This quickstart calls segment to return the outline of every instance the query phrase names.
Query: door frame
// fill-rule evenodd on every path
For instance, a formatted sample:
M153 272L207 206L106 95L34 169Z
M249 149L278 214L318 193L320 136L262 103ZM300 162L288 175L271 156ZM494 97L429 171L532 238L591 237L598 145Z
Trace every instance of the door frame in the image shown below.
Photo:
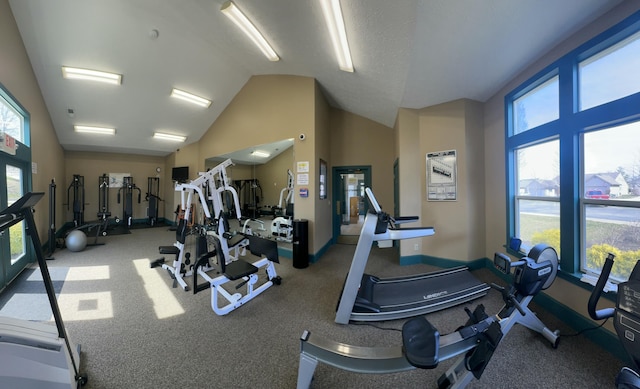
M341 205L340 201L342 186L342 182L340 178L342 174L364 174L364 179L365 187L371 187L372 178L371 165L355 165L353 166L336 166L332 167L332 197L333 201L332 232L332 243L336 243L338 236L340 236L340 227L342 222L340 209ZM365 215L368 209L368 202L364 201L365 209Z

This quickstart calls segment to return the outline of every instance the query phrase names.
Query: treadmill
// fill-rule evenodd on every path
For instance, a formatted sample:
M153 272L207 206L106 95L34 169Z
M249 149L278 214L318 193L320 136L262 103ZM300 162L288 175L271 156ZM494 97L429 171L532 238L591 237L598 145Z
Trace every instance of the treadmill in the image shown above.
M364 273L373 241L410 239L434 235L434 227L421 227L399 228L400 224L418 221L418 216L402 217L392 217L383 212L371 189L366 187L365 192L370 205L356 248L350 269L341 294L337 309L335 323L347 324L351 321L381 321L408 318L441 310L485 296L491 287L477 280L469 271L467 267L463 266L422 274L389 278L380 278Z
M26 231L31 239L43 280L55 322L55 326L44 323L22 320L6 317L0 317L0 364L0 388L41 389L78 389L88 381L87 375L79 372L80 354L80 345L74 346L68 337L57 301L54 288L42 250L41 244L33 216L33 207L45 194L29 192L0 212L0 233L3 233L12 226L22 221L26 222Z

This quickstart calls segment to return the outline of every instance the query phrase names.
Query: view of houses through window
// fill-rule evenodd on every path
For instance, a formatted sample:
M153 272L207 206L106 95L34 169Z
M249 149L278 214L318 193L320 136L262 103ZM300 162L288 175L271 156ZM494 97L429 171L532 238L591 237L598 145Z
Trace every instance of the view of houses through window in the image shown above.
M622 32L608 32L563 57L509 95L506 100L508 116L506 149L508 174L511 178L508 187L510 235L521 239L524 250L538 243L546 243L555 248L560 256L562 268L571 272L598 274L608 254L613 253L616 257L610 280L625 281L640 257L640 122L637 118L640 113L640 74L636 70L640 63L640 16L623 22L628 27ZM558 88L563 84L571 84L571 88Z

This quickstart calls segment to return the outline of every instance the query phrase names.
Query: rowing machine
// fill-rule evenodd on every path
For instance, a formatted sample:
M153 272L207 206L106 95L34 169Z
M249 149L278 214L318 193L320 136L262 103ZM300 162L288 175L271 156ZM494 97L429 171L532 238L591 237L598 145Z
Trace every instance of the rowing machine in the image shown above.
M376 374L400 372L416 368L433 369L441 362L459 356L458 360L438 380L438 388L461 388L481 376L501 338L517 323L542 334L556 349L559 341L559 332L549 330L527 306L538 292L549 287L557 275L558 258L554 249L545 245L536 245L522 261L511 262L506 255L497 253L494 257L495 267L507 274L515 267L513 280L508 289L492 284L492 288L500 290L505 304L498 314L487 317L481 304L476 308L463 328L441 337L436 328L422 316L407 321L403 327L403 346L387 347L358 347L312 336L309 331L304 331L301 337L301 347L297 389L309 388L317 364L321 362L347 371Z

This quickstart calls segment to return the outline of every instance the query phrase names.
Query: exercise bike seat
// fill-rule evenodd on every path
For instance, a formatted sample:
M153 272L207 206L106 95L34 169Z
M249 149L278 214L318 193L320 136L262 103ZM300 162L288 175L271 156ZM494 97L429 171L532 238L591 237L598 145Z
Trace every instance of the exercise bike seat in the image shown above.
M438 349L439 351L439 332L425 317L422 316L406 321L402 328L403 348L405 356L408 362L415 367L423 369L432 369L438 366L439 360Z

